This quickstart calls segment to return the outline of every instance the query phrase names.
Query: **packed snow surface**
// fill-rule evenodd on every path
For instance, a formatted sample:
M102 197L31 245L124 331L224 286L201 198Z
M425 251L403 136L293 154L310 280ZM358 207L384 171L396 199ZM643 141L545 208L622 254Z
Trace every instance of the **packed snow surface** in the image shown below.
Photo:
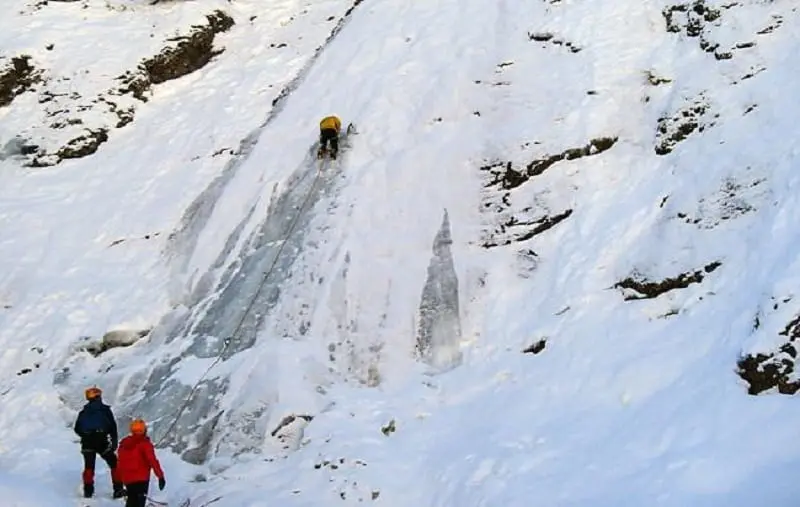
M663 0L474 0L72 1L9 0L0 22L0 491L4 505L80 506L80 449L71 428L86 386L100 385L124 432L131 417L145 417L168 478L164 492L151 485L151 498L174 505L313 507L363 504L442 507L517 506L713 506L792 505L800 493L795 364L800 327L798 112L800 17L792 1ZM317 159L318 120L336 113L348 128L338 160ZM113 505L108 469L99 461L95 506ZM739 361L750 354L762 365L748 378ZM783 377L763 375L769 360Z

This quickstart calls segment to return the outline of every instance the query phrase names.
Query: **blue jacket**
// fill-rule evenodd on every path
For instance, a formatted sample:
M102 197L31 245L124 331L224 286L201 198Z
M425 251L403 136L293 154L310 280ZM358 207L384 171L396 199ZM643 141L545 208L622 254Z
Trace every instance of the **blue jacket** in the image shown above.
M82 408L77 417L74 427L75 433L82 438L91 433L100 432L110 435L115 448L118 441L118 431L116 422L113 414L109 406L104 404L99 397L90 401Z

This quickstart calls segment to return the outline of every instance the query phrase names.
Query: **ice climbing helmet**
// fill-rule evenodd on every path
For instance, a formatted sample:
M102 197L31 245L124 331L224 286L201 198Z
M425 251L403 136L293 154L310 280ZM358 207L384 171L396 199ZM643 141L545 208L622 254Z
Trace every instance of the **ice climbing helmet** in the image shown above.
M85 398L88 400L93 400L93 399L101 397L102 393L101 389L95 386L94 387L90 387L85 390Z
M147 426L144 420L140 419L134 419L129 426L131 433L135 435L142 435L146 434L147 430Z

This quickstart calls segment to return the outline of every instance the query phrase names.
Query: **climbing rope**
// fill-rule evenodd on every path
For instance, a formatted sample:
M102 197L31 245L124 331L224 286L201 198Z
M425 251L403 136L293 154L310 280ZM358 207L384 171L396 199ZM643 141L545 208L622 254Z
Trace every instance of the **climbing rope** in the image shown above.
M283 238L282 242L270 266L264 274L253 296L249 302L237 324L229 337L225 338L223 347L211 363L192 387L188 395L162 436L156 443L156 447L160 446L174 428L201 383L212 369L219 363L227 350L234 336L239 332L265 284L268 278L274 269L286 244L291 236L314 190L322 172L322 164L317 169L314 179ZM141 403L146 398L142 397L137 402L131 411L132 415L136 413ZM305 173L293 186L295 188L303 182L309 173Z
M309 200L319 179L322 169L322 165L320 165L309 189L285 235L283 240L270 266L263 276L259 284L255 293L242 314L242 316L231 333L231 336L225 339L223 347L214 360L195 383L165 432L157 442L156 447L160 446L174 428L182 414L188 405L200 384L211 370L219 363L227 350L233 338L241 328L245 320L256 301L268 278L274 269L286 244L291 236L302 214L302 212ZM295 184L298 185L306 178L304 177Z

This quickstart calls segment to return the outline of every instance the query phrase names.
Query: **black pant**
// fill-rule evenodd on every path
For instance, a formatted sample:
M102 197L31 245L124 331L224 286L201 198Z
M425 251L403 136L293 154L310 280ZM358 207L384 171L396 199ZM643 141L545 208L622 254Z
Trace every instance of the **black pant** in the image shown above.
M334 129L322 129L320 133L320 145L323 150L325 148L327 143L330 142L331 149L334 154L338 153L338 132Z
M149 481L144 482L139 482L127 484L125 486L127 493L127 495L125 507L146 507L147 495L149 487Z
M112 473L112 481L116 490L118 486L116 479L117 456L112 449L109 434L100 432L85 435L81 440L81 450L84 462L83 481L85 485L94 483L94 474L96 462L96 456L99 455L107 464Z

